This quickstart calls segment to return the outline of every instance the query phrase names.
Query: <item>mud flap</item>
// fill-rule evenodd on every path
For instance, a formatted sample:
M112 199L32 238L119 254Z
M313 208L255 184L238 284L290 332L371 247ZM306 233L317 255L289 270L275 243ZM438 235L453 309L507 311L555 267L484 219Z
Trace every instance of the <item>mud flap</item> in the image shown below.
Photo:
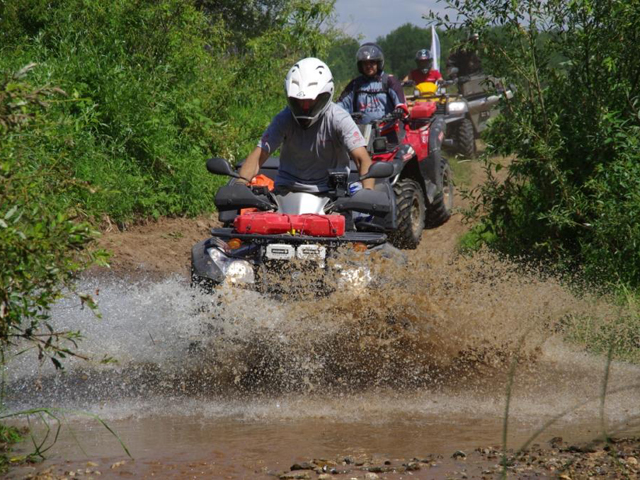
M433 202L436 195L443 187L441 178L438 174L439 162L439 156L446 131L446 125L443 118L438 116L431 125L429 136L429 154L426 160L419 163L422 176L425 180L426 192L427 199L429 203Z
M382 216L373 215L366 219L362 219L356 222L358 232L359 231L372 231L377 232L392 231L397 228L397 208L395 194L392 185L387 179L383 179L383 181L376 183L374 187L375 191L385 192L389 199L390 211Z

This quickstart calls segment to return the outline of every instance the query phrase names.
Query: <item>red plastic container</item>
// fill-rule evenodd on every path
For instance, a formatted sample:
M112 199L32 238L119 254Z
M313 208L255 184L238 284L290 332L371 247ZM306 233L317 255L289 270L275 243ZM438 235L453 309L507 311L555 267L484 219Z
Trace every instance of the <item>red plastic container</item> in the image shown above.
M410 118L413 120L424 119L431 117L436 111L437 107L435 102L416 102L411 110Z
M335 237L344 235L345 229L345 218L341 215L325 215L313 214L291 215L268 212L262 212L256 213L252 212L236 217L234 221L234 228L236 232L244 234L281 234L291 232L303 235L316 236Z

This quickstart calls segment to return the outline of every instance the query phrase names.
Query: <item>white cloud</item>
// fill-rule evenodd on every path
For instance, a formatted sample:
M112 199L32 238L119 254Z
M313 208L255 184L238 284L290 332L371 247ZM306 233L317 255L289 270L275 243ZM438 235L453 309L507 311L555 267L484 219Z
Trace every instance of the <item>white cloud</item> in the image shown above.
M427 15L430 10L444 12L444 5L434 0L336 0L335 9L337 13L337 26L348 34L355 37L360 33L364 36L363 41L374 41L377 37L386 35L393 30L406 23L411 23L420 27L427 27L427 21L421 17Z

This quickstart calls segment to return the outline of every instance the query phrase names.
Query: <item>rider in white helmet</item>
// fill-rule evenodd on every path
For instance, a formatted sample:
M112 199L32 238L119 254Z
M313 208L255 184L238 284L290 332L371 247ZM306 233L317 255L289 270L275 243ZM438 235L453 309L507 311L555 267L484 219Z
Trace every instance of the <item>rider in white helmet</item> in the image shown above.
M329 67L318 58L305 58L296 63L289 71L285 79L285 88L288 105L274 117L255 148L249 155L239 171L241 183L247 183L258 173L261 166L273 152L280 148L280 165L275 183L276 189L293 191L322 192L329 190L327 170L338 168L349 168L349 153L357 165L361 175L367 173L372 162L366 150L366 143L354 121L348 113L331 101L334 91L333 78ZM363 188L373 188L374 178L363 181Z

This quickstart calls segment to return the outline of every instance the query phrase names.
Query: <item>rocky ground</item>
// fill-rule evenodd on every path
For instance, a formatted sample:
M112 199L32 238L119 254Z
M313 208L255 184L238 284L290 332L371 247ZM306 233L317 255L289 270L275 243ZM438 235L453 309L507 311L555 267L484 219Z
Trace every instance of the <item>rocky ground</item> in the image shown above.
M564 480L617 479L635 479L640 477L640 438L612 439L582 444L572 444L565 442L559 437L554 437L546 445L535 444L528 450L517 452L509 450L505 456L499 446L481 447L472 452L456 451L449 456L429 455L420 458L400 459L342 456L331 459L310 459L306 461L293 463L288 471L274 471L266 467L248 478L270 478L282 480L326 480L431 479L479 479L510 478L525 479L552 478ZM29 474L20 478L37 480L86 479L136 477L142 473L127 460L110 464L90 462L80 464L52 466L41 472ZM177 476L175 471L166 469L167 466L158 465L143 474L143 478L233 478L226 475L218 476L214 466L205 464L190 465L188 476L184 470Z

